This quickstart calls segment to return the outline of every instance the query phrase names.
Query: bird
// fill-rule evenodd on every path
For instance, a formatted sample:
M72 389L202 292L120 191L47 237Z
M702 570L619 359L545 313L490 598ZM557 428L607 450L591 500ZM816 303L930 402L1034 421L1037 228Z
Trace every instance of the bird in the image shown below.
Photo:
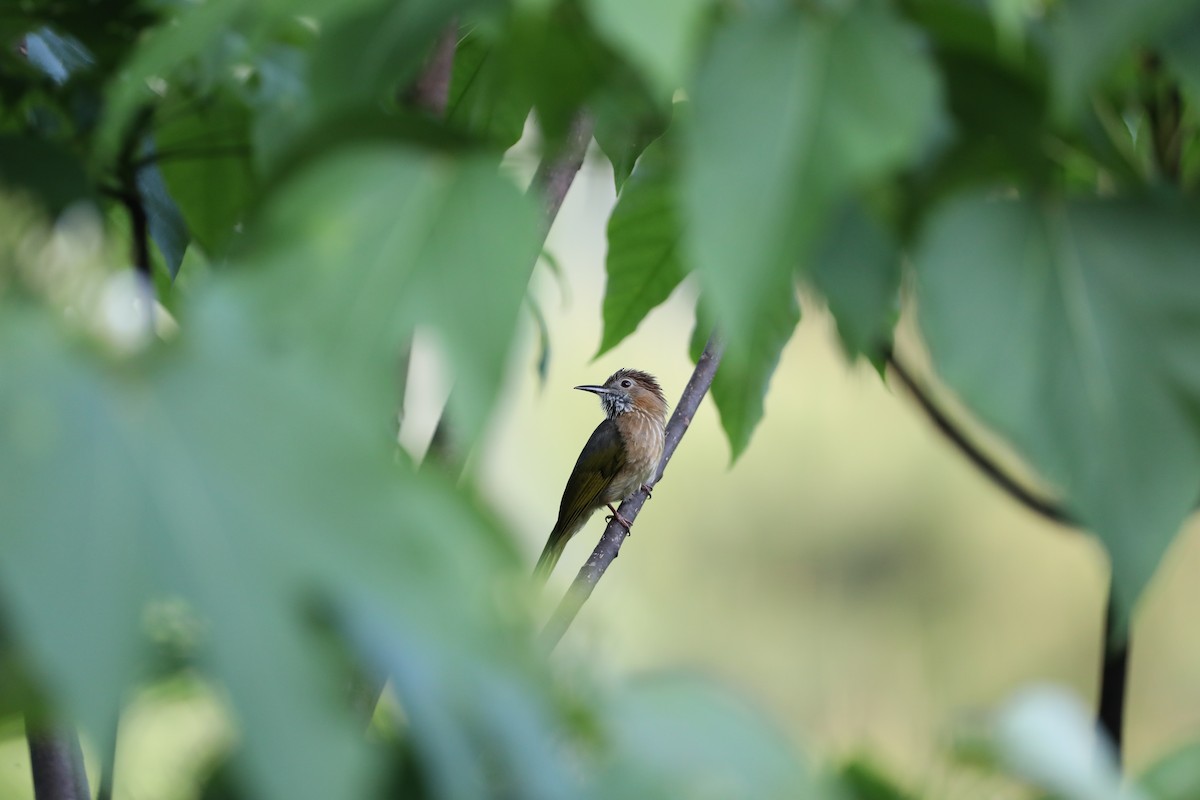
M623 368L614 373L601 385L581 385L573 388L599 395L605 418L595 429L581 451L563 492L557 519L534 570L535 580L544 583L558 561L568 541L600 507L607 506L616 521L629 531L630 524L613 505L626 499L641 488L650 493L647 483L653 478L663 454L668 405L657 379L645 371Z

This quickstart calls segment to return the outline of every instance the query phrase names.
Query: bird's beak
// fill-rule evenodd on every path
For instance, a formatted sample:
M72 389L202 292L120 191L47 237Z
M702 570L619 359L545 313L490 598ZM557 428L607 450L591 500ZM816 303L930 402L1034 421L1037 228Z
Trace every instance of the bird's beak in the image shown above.
M607 394L611 391L604 386L594 385L581 385L574 387L574 389L594 393L598 395L603 395Z

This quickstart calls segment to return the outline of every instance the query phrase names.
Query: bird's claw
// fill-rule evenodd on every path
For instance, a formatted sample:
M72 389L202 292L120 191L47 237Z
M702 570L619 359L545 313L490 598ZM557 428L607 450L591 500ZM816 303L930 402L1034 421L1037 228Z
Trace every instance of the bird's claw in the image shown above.
M652 489L653 487L648 484L644 483L641 486L642 491L644 491L648 498L652 497Z
M606 522L610 523L615 520L616 522L626 529L627 533L631 533L631 521L626 519L609 503L608 508L613 513L606 518Z

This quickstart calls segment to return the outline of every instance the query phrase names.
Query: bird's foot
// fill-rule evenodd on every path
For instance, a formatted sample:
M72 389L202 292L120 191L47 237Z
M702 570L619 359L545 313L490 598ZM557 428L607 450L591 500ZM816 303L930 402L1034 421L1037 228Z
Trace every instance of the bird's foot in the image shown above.
M606 518L606 522L611 522L615 520L619 524L626 529L627 533L631 533L631 522L623 517L611 503L607 504L607 508L613 513Z
M653 487L646 483L641 484L641 489L644 491L648 498L652 497L652 489Z

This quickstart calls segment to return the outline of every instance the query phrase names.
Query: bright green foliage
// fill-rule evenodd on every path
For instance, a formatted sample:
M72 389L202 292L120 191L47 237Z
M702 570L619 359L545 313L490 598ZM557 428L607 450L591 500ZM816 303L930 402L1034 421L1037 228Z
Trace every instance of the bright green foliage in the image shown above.
M1062 492L1068 507L1102 538L1112 555L1116 590L1127 608L1139 594L1183 519L1195 505L1200 464L1200 428L1195 415L1200 389L1200 277L1194 268L1200 248L1200 211L1189 205L1151 200L1012 202L973 197L946 206L933 221L917 254L921 326L938 371L980 416L1013 441L1034 466ZM962 266L969 252L971 269Z
M679 253L680 236L674 178L676 168L667 142L660 140L646 149L631 177L624 185L609 221L606 266L608 280L603 304L604 333L598 354L606 352L635 330L647 313L665 300L685 276Z

